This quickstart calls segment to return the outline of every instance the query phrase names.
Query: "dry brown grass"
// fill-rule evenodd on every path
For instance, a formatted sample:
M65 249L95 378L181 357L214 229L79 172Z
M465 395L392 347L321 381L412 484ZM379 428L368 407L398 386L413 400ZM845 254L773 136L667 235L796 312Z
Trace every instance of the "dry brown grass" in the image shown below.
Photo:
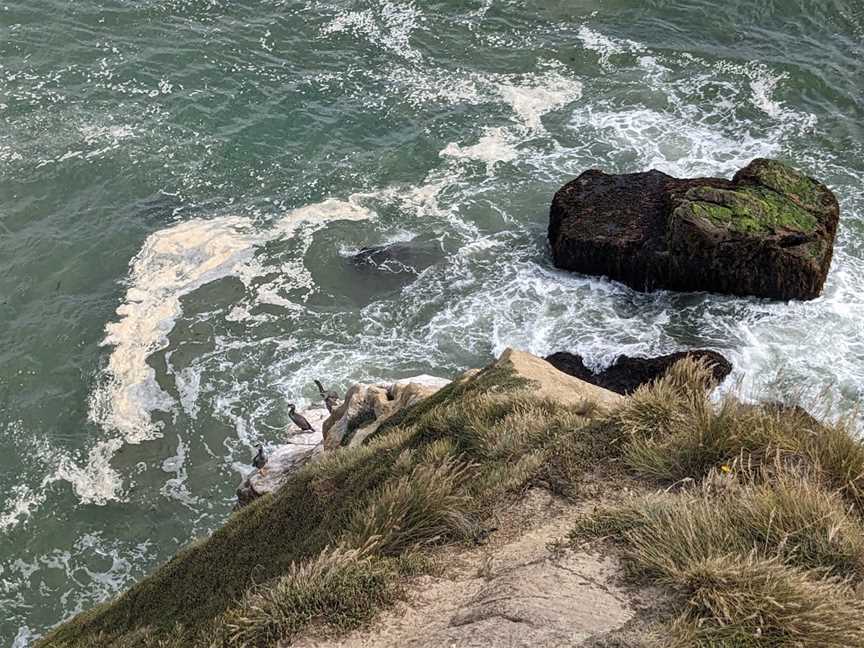
M581 519L570 537L575 544L602 537L619 546L632 577L665 585L682 597L679 614L653 633L654 645L672 646L780 647L791 646L864 647L864 605L853 589L864 580L864 523L862 519L862 477L864 473L864 447L843 423L822 424L800 408L741 402L731 395L712 403L704 389L707 374L702 366L685 360L656 385L641 388L611 419L621 435L621 458L630 471L653 485L669 485L657 493L599 509Z
M805 570L784 565L778 560L759 558L754 555L726 554L694 562L676 575L675 583L689 594L688 608L668 626L668 634L664 645L685 648L696 646L713 647L769 647L792 646L830 648L856 648L864 645L864 604L845 583Z

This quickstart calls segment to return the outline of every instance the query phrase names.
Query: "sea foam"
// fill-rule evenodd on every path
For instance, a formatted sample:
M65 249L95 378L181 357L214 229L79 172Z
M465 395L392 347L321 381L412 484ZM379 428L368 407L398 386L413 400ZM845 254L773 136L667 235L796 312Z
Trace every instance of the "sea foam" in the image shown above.
M121 483L119 476L108 467L108 460L123 443L138 443L160 435L160 425L152 420L151 413L156 410L169 411L175 401L157 385L155 370L146 362L149 357L167 346L169 334L182 311L180 299L204 285L229 276L240 280L249 288L251 280L263 273L254 257L256 248L269 241L292 236L303 226L314 228L334 220L360 220L370 218L371 212L352 199L345 201L331 200L290 211L261 230L248 217L236 216L189 220L151 234L131 262L126 297L117 311L119 319L107 324L103 345L113 347L103 375L90 397L89 419L113 435L95 446L85 467L68 464L61 467L60 476L74 484L81 500L102 503L117 496ZM302 262L278 270L306 284L309 280ZM268 285L258 288L266 294Z

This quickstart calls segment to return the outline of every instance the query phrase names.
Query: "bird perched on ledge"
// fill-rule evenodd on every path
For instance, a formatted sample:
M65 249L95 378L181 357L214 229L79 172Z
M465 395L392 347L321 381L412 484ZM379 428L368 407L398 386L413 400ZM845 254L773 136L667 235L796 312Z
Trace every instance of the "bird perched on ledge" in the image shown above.
M288 403L289 412L289 416L295 425L303 432L313 432L314 429L307 419L298 413L296 411L296 405Z
M260 445L256 447L258 451L252 462L252 464L255 468L260 469L264 467L267 462L267 458L264 453L263 446Z
M338 394L334 391L326 390L320 381L316 379L314 381L319 391L319 393L324 402L328 412L332 413L335 408L338 407L340 399Z

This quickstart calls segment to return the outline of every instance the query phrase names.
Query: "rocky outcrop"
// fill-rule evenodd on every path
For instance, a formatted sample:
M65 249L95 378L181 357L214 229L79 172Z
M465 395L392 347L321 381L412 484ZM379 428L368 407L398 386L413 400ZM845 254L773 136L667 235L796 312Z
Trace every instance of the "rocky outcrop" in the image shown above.
M610 409L621 403L622 399L618 394L562 372L549 362L531 354L513 349L506 349L494 365L511 367L517 375L532 382L534 395L568 405L583 405L591 409Z
M715 384L719 385L732 372L732 364L721 354L708 350L693 350L649 358L621 355L607 368L598 372L593 371L586 366L581 356L565 352L559 352L546 357L548 362L564 373L620 394L629 395L642 385L660 378L678 361L688 357L706 362L712 370Z
M294 434L285 441L267 450L267 464L262 469L253 469L242 481L236 492L238 505L242 507L264 494L274 492L283 485L288 476L310 461L314 461L321 453L342 447L360 444L384 422L398 412L423 400L448 384L450 380L426 375L374 385L357 384L350 388L342 404L331 413L323 408L313 408L301 412L315 430L306 434Z
M822 184L777 161L758 159L737 173L731 181L717 178L677 179L656 170L616 176L590 169L562 188L553 199L548 233L555 265L562 269L614 278L638 290L670 289L681 291L707 291L781 299L812 299L819 295L830 267L840 208L833 193Z
M337 408L323 425L324 448L330 449L361 444L368 436L375 432L382 423L398 412L419 402L430 396L448 384L449 380L427 375L422 375L388 384L371 385L360 383L350 388L341 406Z
M290 474L312 459L323 450L321 428L330 414L324 407L303 410L302 414L310 423L315 431L308 433L292 434L266 451L267 461L263 468L251 470L241 482L236 492L238 506L244 506L264 494L274 492L280 488Z

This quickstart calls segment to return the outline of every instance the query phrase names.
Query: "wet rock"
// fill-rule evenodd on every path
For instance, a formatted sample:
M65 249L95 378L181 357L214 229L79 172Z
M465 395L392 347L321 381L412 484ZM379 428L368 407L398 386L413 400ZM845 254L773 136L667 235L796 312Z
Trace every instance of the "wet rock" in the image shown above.
M255 499L267 493L275 492L283 485L288 476L307 463L313 460L323 451L322 436L322 427L329 414L327 410L319 407L305 410L300 413L309 421L313 428L313 432L305 433L296 433L296 428L289 426L286 438L280 439L278 443L267 450L267 462L262 468L253 470L243 479L236 492L239 507L245 506Z
M681 291L704 291L782 299L811 299L819 296L830 266L840 209L832 192L822 184L777 161L758 159L737 173L731 181L718 178L678 179L655 170L633 174L611 175L595 170L587 171L558 191L553 200L548 234L556 267L616 279L638 290L670 289Z
M722 354L709 350L691 350L650 358L620 355L611 366L599 372L594 372L585 365L581 356L565 352L559 352L549 356L545 359L562 372L619 394L628 395L635 391L638 387L662 377L671 366L686 357L706 361L712 369L715 381L718 385L732 372L732 365Z

